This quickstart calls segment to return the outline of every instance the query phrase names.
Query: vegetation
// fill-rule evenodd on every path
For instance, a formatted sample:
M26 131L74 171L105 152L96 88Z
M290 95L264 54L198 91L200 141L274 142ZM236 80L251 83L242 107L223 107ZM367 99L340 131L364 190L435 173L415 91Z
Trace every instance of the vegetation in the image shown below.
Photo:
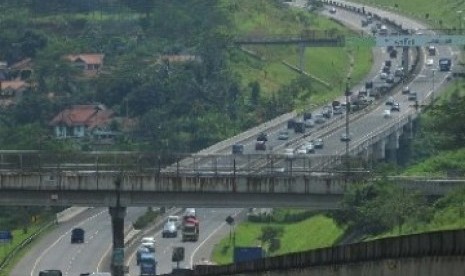
M155 210L155 212L151 207L147 207L147 212L143 215L137 218L137 219L133 224L134 229L140 230L146 227L150 224L154 222L158 217L160 215L160 211L159 210Z
M331 218L324 215L316 215L304 210L295 210L281 209L269 216L265 216L262 222L243 222L234 229L236 246L260 246L266 250L268 256L274 256L294 252L329 246L335 243L344 233L344 229L336 225ZM215 246L212 257L212 261L219 264L231 263L233 255L233 240L228 236ZM296 222L297 216L301 218Z

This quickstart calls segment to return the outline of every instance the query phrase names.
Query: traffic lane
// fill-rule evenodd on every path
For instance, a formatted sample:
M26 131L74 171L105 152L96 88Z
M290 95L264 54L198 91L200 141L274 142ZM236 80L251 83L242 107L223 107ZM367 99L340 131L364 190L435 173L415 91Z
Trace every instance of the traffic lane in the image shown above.
M225 220L229 215L233 215L242 209L217 208L219 209L202 208L198 208L195 210L200 221L200 231L199 240L196 242L182 242L182 237L180 229L178 232L178 237L174 238L161 238L161 230L156 232L154 235L156 240L156 251L155 255L158 261L157 274L170 273L175 265L171 260L173 247L181 246L185 248L185 261L180 263L180 267L190 267L194 264L195 256L198 254L202 255L202 248L215 233L222 231L226 224ZM130 269L130 275L138 275L139 271L139 268L136 264L136 252L130 255L128 266Z
M108 271L107 269L99 267L105 254L108 253L112 241L111 222L107 208L94 208L99 211L96 213L88 213L86 218L72 225L67 225L64 229L65 231L60 234L52 232L50 236L54 237L54 241L43 246L40 252L32 255L35 260L33 267L30 269L28 274L17 274L20 275L37 275L39 270L49 269L53 268L62 270L65 275L77 275L84 272L95 271ZM82 227L85 231L85 242L82 244L70 244L71 230L76 227ZM128 208L128 213L126 223L126 227L130 226L134 219L143 213L141 210L146 208Z
M341 3L348 5L360 8L364 7L366 13L370 12L378 15L383 18L385 17L389 18L394 21L402 24L404 28L415 29L426 29L426 26L420 23L413 20L397 14L374 7L364 5L356 3L349 1L342 1L343 0L336 2Z
M33 246L23 258L19 262L12 271L11 275L16 276L20 276L29 275L33 276L38 275L39 271L45 269L60 269L64 271L76 252L77 248L70 250L69 246L71 229L75 227L79 227L89 220L101 215L105 208L94 208L85 211L79 215L67 222L60 224L55 228L51 230L50 234L44 236L38 241L37 245Z

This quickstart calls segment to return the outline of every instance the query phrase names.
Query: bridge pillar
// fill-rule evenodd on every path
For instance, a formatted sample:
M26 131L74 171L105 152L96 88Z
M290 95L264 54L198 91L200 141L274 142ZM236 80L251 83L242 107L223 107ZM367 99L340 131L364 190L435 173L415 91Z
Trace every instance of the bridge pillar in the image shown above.
M413 139L413 132L414 134L413 125L413 121L411 118L405 126L404 124L403 131L406 135L404 136L409 139Z
M300 43L298 47L299 47L299 68L303 73L305 70L305 51L306 45L304 43Z
M398 131L393 132L395 133L390 134L387 138L386 148L387 154L387 161L393 162L397 163L397 151L399 148L399 142L400 132Z
M112 276L124 276L124 218L126 214L126 207L117 206L115 207L109 207L109 212L111 217L113 238L113 244L112 257L111 264Z
M373 159L376 160L380 160L385 159L385 153L386 141L387 140L383 139L374 144L373 147Z

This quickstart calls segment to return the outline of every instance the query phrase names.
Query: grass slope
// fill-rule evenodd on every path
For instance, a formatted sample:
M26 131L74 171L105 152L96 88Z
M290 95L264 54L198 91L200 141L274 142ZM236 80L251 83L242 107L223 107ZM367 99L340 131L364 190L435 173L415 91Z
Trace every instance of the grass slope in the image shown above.
M331 246L337 239L343 235L344 229L339 228L332 219L322 215L316 215L305 220L295 223L260 223L246 222L242 223L236 227L236 246L261 246L259 238L261 235L261 228L265 226L272 226L283 227L284 231L280 239L281 248L269 255L281 255L286 253L302 251L323 247ZM232 242L228 236L219 242L213 250L212 261L218 264L226 264L232 262L232 251L233 253Z
M234 17L237 35L246 36L259 36L300 34L304 30L308 29L325 30L334 29L353 36L351 32L328 18L318 16L300 9L285 9L277 5L272 1L261 0L257 1L235 0ZM328 88L315 82L314 87L318 94L315 99L312 99L312 104L319 104L341 94L349 71L351 69L353 82L359 81L370 69L372 61L371 51L367 48L352 49L348 48L327 48L306 48L304 66L306 72L332 85ZM281 62L286 61L293 65L299 65L299 50L297 46L246 46L247 50L256 54L260 59L252 60L248 57L243 56L235 60L234 65L235 71L243 77L243 83L247 84L254 81L258 81L266 95L276 91L281 86L289 83L299 75Z

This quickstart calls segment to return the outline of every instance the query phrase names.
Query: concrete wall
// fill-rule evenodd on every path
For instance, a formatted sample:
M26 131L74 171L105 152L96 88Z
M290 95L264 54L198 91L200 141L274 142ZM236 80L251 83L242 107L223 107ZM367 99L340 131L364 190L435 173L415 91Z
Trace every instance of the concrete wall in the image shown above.
M202 276L211 275L324 275L338 276L383 275L388 276L393 275L420 275L424 276L433 275L465 275L465 230L456 230L454 231L443 231L381 239L363 243L351 244L296 253L254 261L221 266L197 266L188 275Z

